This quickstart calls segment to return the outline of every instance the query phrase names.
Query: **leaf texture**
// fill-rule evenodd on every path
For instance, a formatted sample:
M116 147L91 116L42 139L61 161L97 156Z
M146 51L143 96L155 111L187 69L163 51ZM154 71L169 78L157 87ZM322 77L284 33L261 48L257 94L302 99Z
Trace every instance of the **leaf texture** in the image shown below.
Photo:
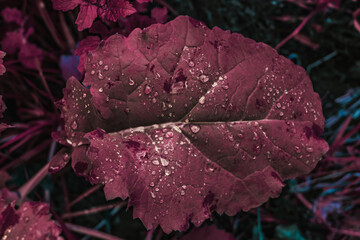
M159 225L168 233L174 230L187 230L190 221L199 226L214 211L231 215L259 206L272 197L280 195L284 180L310 172L328 149L327 143L321 138L324 122L320 98L313 90L311 82L304 69L278 54L274 49L263 43L258 43L239 34L215 28L209 29L204 24L186 16L181 16L165 24L155 24L143 30L136 29L127 37L115 35L101 42L96 50L89 52L85 65L85 77L82 84L74 78L70 78L64 91L64 97L58 104L65 121L65 133L57 134L58 141L73 147L72 164L75 172L94 184L103 183L106 199L129 198L129 205L134 206L134 217L139 217L149 230Z

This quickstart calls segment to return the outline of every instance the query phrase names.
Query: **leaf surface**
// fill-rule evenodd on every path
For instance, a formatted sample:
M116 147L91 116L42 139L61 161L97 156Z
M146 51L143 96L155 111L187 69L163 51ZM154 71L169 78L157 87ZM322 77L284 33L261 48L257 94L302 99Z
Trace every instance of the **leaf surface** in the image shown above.
M134 206L134 217L139 217L148 229L160 225L167 234L173 230L187 230L190 221L197 226L210 217L213 211L233 215L242 210L249 210L280 194L284 180L310 172L328 149L328 145L320 136L323 130L324 121L319 95L313 92L311 81L303 69L277 53L274 49L263 43L258 43L239 34L215 28L209 29L202 23L188 17L181 16L166 24L155 24L143 30L136 29L127 37L115 35L100 43L97 49L89 53L85 66L84 86L74 78L68 80L63 100L58 103L65 121L65 138L61 141L73 146L72 165L76 173L85 177L93 184L103 183L106 199L129 198L129 204Z

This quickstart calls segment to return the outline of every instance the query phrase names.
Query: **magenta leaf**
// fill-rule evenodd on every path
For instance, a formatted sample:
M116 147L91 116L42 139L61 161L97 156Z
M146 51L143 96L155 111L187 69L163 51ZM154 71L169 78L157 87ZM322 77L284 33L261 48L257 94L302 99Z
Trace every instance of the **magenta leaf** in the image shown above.
M75 23L78 25L78 30L81 31L92 26L94 20L99 17L104 21L111 21L115 22L121 17L125 17L132 14L136 12L136 10L131 3L126 0L109 0L99 1L77 0L53 0L53 8L57 10L68 11L73 9L80 5L80 11ZM150 0L143 0L142 2L147 2Z
M201 228L196 228L191 231L183 237L179 239L183 240L204 239L209 240L235 240L234 236L224 230L218 229L215 225L211 225L209 226L205 226Z
M115 35L100 43L97 49L89 52L85 67L84 86L74 78L70 78L64 91L64 97L58 104L65 121L65 132L57 134L59 140L73 147L72 165L76 173L94 184L103 183L106 199L129 198L129 205L134 207L134 217L139 217L149 230L160 225L166 233L176 230L187 230L190 220L197 227L215 211L232 215L259 206L272 197L280 195L284 180L310 172L328 149L328 145L321 137L324 121L319 95L313 92L311 82L304 69L294 64L267 45L218 28L208 29L204 24L186 16L181 16L166 24L155 24L144 30L136 29L127 37Z
M11 8L7 7L6 8L2 10L1 14L4 20L9 23L11 22L15 22L16 23L20 26L22 25L24 21L23 22L22 12L15 8Z
M17 209L14 208L14 203L7 204L0 198L0 235L1 239L63 239L59 236L61 232L61 229L54 221L50 220L49 208L48 204L39 202L25 202Z

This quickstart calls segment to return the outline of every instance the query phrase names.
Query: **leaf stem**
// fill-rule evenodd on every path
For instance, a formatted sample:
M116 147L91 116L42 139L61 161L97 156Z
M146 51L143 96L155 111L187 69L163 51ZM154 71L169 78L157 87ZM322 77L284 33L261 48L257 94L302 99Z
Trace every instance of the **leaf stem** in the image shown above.
M85 192L69 203L68 206L70 208L77 203L91 194L96 191L103 186L100 183L99 185L95 185L95 186L89 189Z
M110 204L102 206L96 207L89 209L78 211L79 212L64 213L62 216L63 220L65 218L70 218L75 217L92 214L109 209L120 206L122 207L122 206L126 205L126 202L117 202L119 203Z
M18 193L20 194L20 198L18 202L20 204L21 204L23 200L24 200L28 193L32 191L48 174L49 163L48 163L40 169L41 170L37 172L35 176L34 176L21 187L19 188Z
M124 240L121 238L119 238L115 236L102 232L88 228L81 226L69 223L65 223L65 224L68 229L78 233L89 235L93 237L94 237L106 240Z

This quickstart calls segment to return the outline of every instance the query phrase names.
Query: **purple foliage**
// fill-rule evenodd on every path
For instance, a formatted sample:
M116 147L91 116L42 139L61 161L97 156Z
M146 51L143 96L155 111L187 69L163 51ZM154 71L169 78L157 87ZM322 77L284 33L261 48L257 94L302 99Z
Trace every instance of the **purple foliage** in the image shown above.
M134 217L139 217L149 230L160 225L166 233L176 230L187 230L190 221L197 226L210 217L213 211L233 215L242 210L246 211L262 204L270 197L277 197L284 185L282 181L310 172L328 149L327 143L318 136L323 132L324 121L319 95L313 92L311 81L303 69L282 56L269 46L216 27L210 30L203 23L188 17L181 16L166 24L155 24L144 30L136 29L127 37L114 35L100 43L96 50L90 49L85 65L84 87L74 78L70 78L64 91L64 98L57 103L65 120L65 132L57 133L57 141L73 147L72 165L76 173L94 184L103 183L106 199L129 198L129 205L134 206ZM59 171L65 164L57 165L52 165Z

